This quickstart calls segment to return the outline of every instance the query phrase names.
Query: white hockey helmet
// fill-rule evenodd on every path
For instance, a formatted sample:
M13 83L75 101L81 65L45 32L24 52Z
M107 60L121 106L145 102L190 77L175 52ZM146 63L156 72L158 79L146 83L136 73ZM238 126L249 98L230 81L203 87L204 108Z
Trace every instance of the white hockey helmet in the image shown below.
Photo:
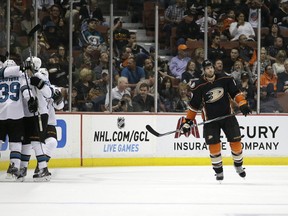
M7 59L3 64L3 68L4 67L16 66L16 65L15 61L11 59Z
M35 71L37 71L41 68L42 62L40 58L33 56L32 55L32 60L33 66ZM31 57L28 57L26 60L26 62L30 62L31 61Z
M40 68L38 72L39 72L44 75L49 79L49 73L47 69L48 68Z

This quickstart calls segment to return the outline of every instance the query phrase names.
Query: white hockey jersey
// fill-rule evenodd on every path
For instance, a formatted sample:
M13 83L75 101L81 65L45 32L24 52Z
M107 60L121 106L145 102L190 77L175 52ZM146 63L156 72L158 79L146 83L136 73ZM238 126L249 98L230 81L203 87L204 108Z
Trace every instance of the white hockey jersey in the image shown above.
M19 73L20 76L1 78L0 79L0 120L14 119L19 119L24 117L23 104L27 103L30 97L29 94L29 89L27 85L25 77L23 73Z
M56 104L52 98L48 99L47 98L48 110L48 115L49 113L48 121L48 125L52 125L56 126L57 122L56 121L56 115L55 110L59 110L63 109L64 105L64 104L63 100L61 103L57 104ZM56 87L52 85L51 88L52 88L54 92L57 87Z
M38 110L40 114L48 114L48 107L47 100L45 99L49 99L52 97L53 93L53 91L51 87L49 79L44 75L41 73L37 72L32 76L36 76L41 79L45 81L45 83L42 89L38 89L38 88L31 85L30 82L30 78L29 81L29 85L32 90L33 95L37 97L38 101ZM27 103L25 104L24 102L24 112L26 117L33 116L34 114L29 112Z

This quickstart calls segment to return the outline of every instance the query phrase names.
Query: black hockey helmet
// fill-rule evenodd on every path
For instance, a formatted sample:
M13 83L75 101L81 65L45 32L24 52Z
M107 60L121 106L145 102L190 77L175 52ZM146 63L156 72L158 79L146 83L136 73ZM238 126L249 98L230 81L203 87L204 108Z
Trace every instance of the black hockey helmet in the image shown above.
M203 61L202 64L202 68L205 69L205 67L212 66L213 66L212 62L209 60L207 59Z

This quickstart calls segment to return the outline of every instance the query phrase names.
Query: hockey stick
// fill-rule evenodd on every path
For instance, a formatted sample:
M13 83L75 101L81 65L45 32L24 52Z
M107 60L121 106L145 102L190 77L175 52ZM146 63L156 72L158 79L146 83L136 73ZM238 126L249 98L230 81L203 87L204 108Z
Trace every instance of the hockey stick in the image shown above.
M42 29L42 26L39 24L38 24L32 28L28 34L29 51L29 55L30 59L31 69L33 74L35 73L34 68L32 64L32 56L31 45L31 41L30 41L31 39L38 30ZM40 132L44 131L43 130L41 115L39 111L39 107L37 113L38 118L38 120L39 128ZM28 81L26 73L25 72L25 76L28 87ZM36 87L34 87L36 91L37 93L37 91ZM36 116L35 112L34 115L35 116ZM31 94L30 97L31 99Z
M181 132L180 131L179 129L171 131L164 133L159 133L153 129L150 125L146 125L146 129L152 134L157 137L160 137L172 134L177 132ZM198 124L195 124L191 127L197 127L195 126L207 124L212 122L222 120L229 117L234 116L238 113L233 113L235 114L230 114L225 116L221 116L213 119L202 122Z
M36 25L32 28L28 34L28 38L30 39L33 35L34 37L34 35L38 30L42 29L42 26L39 24Z

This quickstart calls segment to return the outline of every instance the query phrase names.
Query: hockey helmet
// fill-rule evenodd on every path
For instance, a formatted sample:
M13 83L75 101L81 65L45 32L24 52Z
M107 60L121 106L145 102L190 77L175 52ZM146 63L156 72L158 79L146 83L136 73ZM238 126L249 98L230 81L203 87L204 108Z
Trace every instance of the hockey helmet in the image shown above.
M209 60L207 59L203 61L202 65L203 69L204 69L209 66L213 66L212 62Z
M41 59L37 57L33 56L31 57L28 57L26 60L26 62L30 62L32 57L32 62L34 67L34 70L38 71L41 67L42 63Z
M7 59L3 64L3 68L4 67L16 66L16 65L15 61L11 59Z
M47 69L45 68L41 68L40 67L39 72L44 75L49 79L49 73Z

